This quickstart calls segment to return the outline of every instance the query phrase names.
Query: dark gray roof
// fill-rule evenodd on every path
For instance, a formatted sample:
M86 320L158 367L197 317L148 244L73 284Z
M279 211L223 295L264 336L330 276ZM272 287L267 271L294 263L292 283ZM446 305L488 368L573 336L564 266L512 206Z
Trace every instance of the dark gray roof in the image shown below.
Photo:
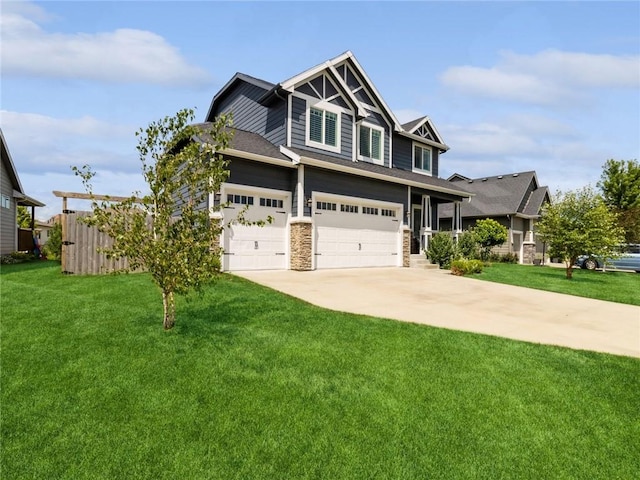
M539 215L542 207L545 202L550 201L549 188L545 186L539 188L535 190L531 193L522 213L528 215Z
M421 117L401 125L404 131L410 132L413 128L415 128L419 123L423 122L426 117L427 116L423 116Z
M486 217L506 215L514 215L518 213L529 215L538 215L542 204L548 191L547 187L538 187L535 171L501 175L489 177L483 177L466 181L460 180L449 182L459 188L475 194L470 203L462 203L461 212L463 217ZM453 214L452 205L440 205L439 214L441 218L450 218ZM533 181L533 192L531 189Z
M455 193L462 198L468 198L467 192L457 185L440 178L414 173L410 171L396 168L391 168L363 161L355 162L337 157L299 148L290 148L290 150L301 156L307 157L342 166L354 168L366 172L370 172L387 176L394 179L406 180L423 184L425 189L434 189L432 188L445 189Z
M260 155L286 161L290 161L290 159L282 154L278 148L259 134L238 129L232 128L233 136L229 148L253 154ZM203 127L211 123L206 122L197 124L194 126Z

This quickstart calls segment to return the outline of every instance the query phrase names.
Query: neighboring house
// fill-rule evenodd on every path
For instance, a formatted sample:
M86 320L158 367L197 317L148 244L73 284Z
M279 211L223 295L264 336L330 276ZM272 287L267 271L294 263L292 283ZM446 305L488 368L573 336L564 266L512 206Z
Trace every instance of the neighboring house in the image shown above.
M1 156L0 199L0 255L4 255L9 254L19 249L18 237L17 214L17 205L32 207L32 218L35 218L34 213L34 208L44 206L44 204L26 195L23 189L16 169L8 148L4 135L0 128L0 152ZM30 233L33 234L33 227Z
M549 188L539 185L535 171L516 173L471 179L456 173L448 179L456 187L474 194L472 202L463 204L461 209L462 225L465 230L475 225L476 221L488 218L494 219L506 227L509 233L507 242L493 251L500 253L517 253L520 263L534 263L534 259L541 257L543 252L543 243L536 237L535 222L540 217L542 206L550 201ZM440 220L439 229L444 230L452 230L453 209L447 205L441 205L439 211Z
M438 205L449 204L456 210L472 195L459 186L438 177L440 158L448 149L432 122L425 116L402 126L350 51L280 83L274 84L238 72L214 97L205 121L210 122L222 113L233 112L234 140L224 153L230 160L230 176L220 192L209 199L209 206L230 203L218 215L227 227L220 241L224 249L223 270L276 269L308 270L331 268L389 266L409 266L409 253L419 253L437 227ZM248 220L274 217L273 223L264 227L248 227L231 223L238 210L249 204Z

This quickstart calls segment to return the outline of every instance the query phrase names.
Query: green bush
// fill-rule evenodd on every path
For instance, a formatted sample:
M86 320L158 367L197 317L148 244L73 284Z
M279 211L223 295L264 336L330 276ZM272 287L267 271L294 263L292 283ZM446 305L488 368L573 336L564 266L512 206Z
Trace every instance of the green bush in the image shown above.
M438 264L440 268L448 268L455 253L455 247L451 235L446 232L439 232L432 237L428 248L425 252L428 258L434 263Z
M508 263L517 264L519 260L518 255L514 253L506 253L500 257L500 262L503 263Z
M47 242L43 248L43 252L47 259L59 261L61 257L62 245L62 227L60 223L56 223L50 231Z
M472 274L477 274L482 273L484 265L482 261L473 259L460 259L454 260L451 264L451 273L455 275L462 276Z
M478 244L476 240L475 236L471 230L467 230L458 236L456 247L456 257L459 257L467 259L475 259L479 258L479 253Z

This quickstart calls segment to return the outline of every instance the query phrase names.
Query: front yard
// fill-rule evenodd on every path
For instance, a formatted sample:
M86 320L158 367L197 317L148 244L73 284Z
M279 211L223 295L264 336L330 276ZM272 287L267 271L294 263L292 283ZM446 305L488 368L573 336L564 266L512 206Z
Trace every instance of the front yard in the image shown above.
M161 298L145 274L96 277L62 277L56 264L41 263L1 267L1 471L3 479L36 478L100 479L129 478L160 479L376 479L443 479L486 478L551 479L574 478L604 479L640 477L640 363L638 359L545 346L324 310L227 274L201 297L179 301L177 327L168 333L161 330Z
M573 280L567 280L565 268L546 266L541 267L537 266L495 263L490 267L484 269L482 274L469 276L472 278L566 294L640 306L640 275L633 272L597 271L582 270L578 268L573 270Z

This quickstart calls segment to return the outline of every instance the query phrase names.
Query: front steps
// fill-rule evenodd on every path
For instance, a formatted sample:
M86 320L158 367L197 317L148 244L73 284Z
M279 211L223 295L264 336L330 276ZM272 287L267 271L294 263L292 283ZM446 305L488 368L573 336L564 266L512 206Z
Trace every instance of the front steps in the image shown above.
M431 264L424 254L410 254L410 268L433 269L438 269L438 265L434 264Z

